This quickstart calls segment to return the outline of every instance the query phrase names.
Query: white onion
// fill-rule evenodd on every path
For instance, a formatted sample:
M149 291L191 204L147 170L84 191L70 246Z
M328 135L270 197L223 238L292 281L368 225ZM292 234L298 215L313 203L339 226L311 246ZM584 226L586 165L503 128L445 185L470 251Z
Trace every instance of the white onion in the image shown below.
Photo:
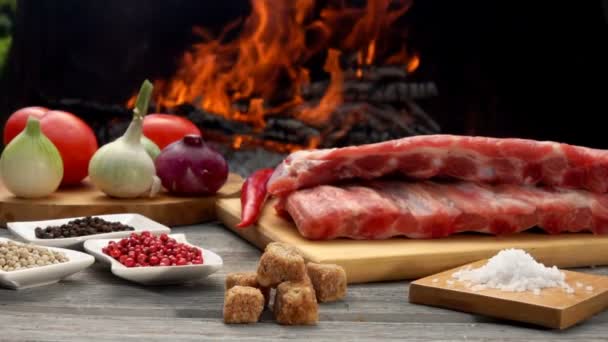
M142 144L142 128L143 118L147 111L153 87L151 83L146 80L141 88L134 111L133 119L123 136L112 142L101 147L94 155L89 164L89 176L93 184L109 196L123 198L131 198L148 195L152 196L157 193L160 187L160 181L156 175L154 162Z
M26 198L35 198L47 196L57 189L63 177L63 164L60 153L55 146L41 131L39 120L29 116L25 129L10 142L4 150L0 159L0 171L5 187L16 196Z

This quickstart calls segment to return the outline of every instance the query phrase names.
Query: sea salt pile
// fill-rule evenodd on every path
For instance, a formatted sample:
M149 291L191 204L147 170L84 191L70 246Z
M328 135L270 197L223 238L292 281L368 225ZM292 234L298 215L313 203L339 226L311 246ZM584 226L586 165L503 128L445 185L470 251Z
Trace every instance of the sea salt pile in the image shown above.
M507 249L501 251L493 257L483 266L472 270L470 266L453 273L452 277L467 284L472 290L477 291L488 288L499 289L503 291L514 292L530 291L537 295L540 294L540 289L547 288L561 287L568 293L573 293L574 291L565 281L565 274L556 267L546 267L542 264L537 262L531 255L520 249Z

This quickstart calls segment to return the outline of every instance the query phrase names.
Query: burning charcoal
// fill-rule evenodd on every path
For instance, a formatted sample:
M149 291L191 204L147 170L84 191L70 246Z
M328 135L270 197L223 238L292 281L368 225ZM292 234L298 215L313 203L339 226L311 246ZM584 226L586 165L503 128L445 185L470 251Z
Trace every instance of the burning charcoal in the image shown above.
M362 96L368 97L370 92L372 92L374 88L374 84L370 82L366 82L354 80L352 81L348 81L344 83L343 88L343 92L346 94L353 94L355 99L359 99Z
M343 96L343 100L348 102L352 102L357 100L357 95L358 94L350 92L352 93L344 93Z
M177 115L188 116L193 113L198 112L201 110L199 109L193 105L188 103L184 103L172 108L172 112Z
M368 92L360 92L356 94L356 96L355 100L361 102L368 101L370 97L370 93Z
M364 73L362 78L350 77L346 77L346 81L343 86L343 92L344 100L349 101L365 101L369 100L376 103L393 102L404 102L413 99L419 99L437 96L438 93L436 85L432 82L416 83L399 81L401 78L393 77L389 77L384 79L373 77L366 77ZM328 82L323 82L316 82L302 88L303 97L308 100L319 99L326 93ZM384 73L395 76L406 71L393 67L391 68L382 68L370 69L367 73L378 72ZM355 74L355 70L348 70L348 74Z
M390 85L386 87L395 87L396 96L395 94L396 101L399 101L403 103L413 99L421 99L433 97L438 95L438 91L435 83L431 82L418 83L406 82L397 82L394 86ZM392 95L389 97L392 98ZM391 88L391 92L393 91Z
M438 90L435 83L433 82L427 82L426 93L433 97L439 95L438 92Z
M381 103L386 101L384 89L379 87L374 91L370 97L370 101L378 103Z
M286 155L263 148L256 148L252 149L240 149L236 150L230 149L224 154L229 164L230 170L244 177L249 176L254 171L263 168L274 167L280 163L286 156Z
M362 76L363 73L361 68L351 68L344 71L343 74L344 79L348 82L352 82L361 81L361 77L357 76L360 75Z
M352 145L381 141L413 135L439 133L439 127L419 106L413 107L410 102L399 105L399 109L389 104L371 104L366 102L342 103L335 111L327 125L322 132L321 147L328 147Z
M354 53L344 53L340 55L340 64L343 70L356 68L358 61L357 52L352 52Z
M352 69L345 71L344 76L345 80L360 80L366 82L388 82L396 80L404 80L407 76L407 72L405 66L380 66L378 67L368 67L360 68L358 73L357 69Z
M373 135L375 134L371 134L366 130L360 128L362 127L357 127L349 132L347 138L348 143L343 144L346 146L348 144L357 145L364 144L368 142L375 142L376 138Z
M275 140L302 145L306 145L312 137L317 137L321 134L318 130L301 121L287 117L272 117L267 120L266 126L263 132L260 136L260 138L265 139Z
M397 93L398 96L400 101L403 102L407 101L409 99L409 95L407 83L403 82L398 82L400 83L396 83L396 87Z
M107 143L121 136L131 119L132 114L130 110L120 105L109 105L93 101L72 98L54 99L50 99L42 93L40 103L46 107L62 110L74 113L86 122L93 130L100 145ZM123 131L117 132L118 129Z
M383 81L394 79L403 79L407 77L406 67L400 65L398 66L385 66L379 67L373 70L374 75L376 78L376 80L385 80Z
M410 98L416 99L420 97L421 93L420 88L418 83L409 83L408 86L409 86Z
M327 90L329 83L328 81L319 81L309 84L302 86L301 93L303 97L308 100L313 99L320 99L324 95Z
M386 102L396 102L400 99L397 93L397 84L395 83L390 83L385 86L384 91L384 98Z
M232 103L232 108L242 113L245 113L249 111L249 101L247 100L239 100Z
M413 115L416 123L415 127L417 128L418 134L435 134L440 131L439 125L420 107L413 101L409 101L407 104L410 110L409 112Z
M275 117L267 119L267 125L272 126L278 129L282 129L290 131L304 130L308 130L310 134L314 134L319 132L317 130L307 125L303 122L298 120L288 118L280 117Z
M54 100L49 99L43 100L49 107L67 111L77 113L84 119L92 118L101 116L106 118L111 117L129 117L131 114L129 109L119 105L111 105L98 102L72 98L62 98L64 99Z
M230 120L222 116L211 114L199 108L189 105L181 105L172 109L173 112L180 115L185 116L200 128L205 131L210 129L220 131L227 135L232 135L239 134L243 135L252 133L253 129L251 126L241 122Z

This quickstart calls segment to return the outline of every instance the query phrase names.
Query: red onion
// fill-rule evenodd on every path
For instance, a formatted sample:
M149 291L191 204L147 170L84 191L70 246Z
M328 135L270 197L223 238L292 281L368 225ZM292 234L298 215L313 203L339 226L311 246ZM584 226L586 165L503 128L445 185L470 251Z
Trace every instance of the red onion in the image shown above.
M155 161L157 175L161 180L164 187L170 192L183 195L210 195L214 194L223 186L227 179L228 173L228 166L225 160L220 153L206 145L203 141L202 137L198 135L186 135L182 139L171 144L164 148Z

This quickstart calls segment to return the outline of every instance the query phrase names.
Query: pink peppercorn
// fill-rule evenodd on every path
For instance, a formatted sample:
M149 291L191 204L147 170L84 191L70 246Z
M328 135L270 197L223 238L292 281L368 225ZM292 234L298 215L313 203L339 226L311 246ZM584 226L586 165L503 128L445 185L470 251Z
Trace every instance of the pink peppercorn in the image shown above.
M109 255L117 260L126 267L170 266L179 266L203 263L202 253L200 249L179 242L165 234L158 236L154 236L149 232L145 231L139 234L134 232L127 238L122 239L117 242L111 241L107 246L102 249L103 253Z

